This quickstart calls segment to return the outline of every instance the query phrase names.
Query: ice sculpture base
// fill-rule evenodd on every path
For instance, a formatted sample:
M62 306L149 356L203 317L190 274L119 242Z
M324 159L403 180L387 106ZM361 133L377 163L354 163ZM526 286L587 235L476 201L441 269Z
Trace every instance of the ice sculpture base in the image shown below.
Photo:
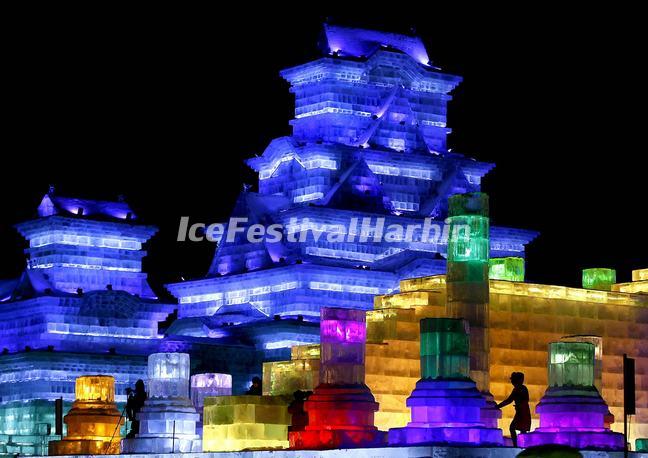
M498 429L482 427L432 427L434 428L409 426L401 428L394 428L389 431L389 444L408 445L439 444L466 445L489 444L501 445L503 441L502 431Z
M538 429L530 433L518 436L520 446L524 448L551 444L568 446L577 449L602 450L623 450L623 434L604 430L596 432L592 431L557 431L553 432L541 431Z
M519 435L519 445L524 448L534 446L552 444L564 445L579 449L616 450L624 450L624 439L622 434L611 431L605 427L605 420L608 414L608 406L594 387L553 387L548 389L535 410L540 415L540 427L532 432Z
M72 440L62 439L64 440L50 441L48 447L48 453L50 456L69 455L115 455L120 453L119 439L112 442L108 441L98 440Z
M309 424L302 431L293 431L289 433L290 447L294 449L313 449L317 450L341 448L376 447L386 445L386 433L377 429L373 424L373 414L378 410L378 406L369 388L364 385L330 385L322 384L317 387L314 392L304 404L304 410L308 412Z
M386 440L386 433L382 431L365 429L351 430L334 430L320 429L318 430L297 431L290 433L290 443L292 449L311 450L337 449L342 448L375 447L381 447L385 446Z
M161 453L197 453L202 451L201 441L198 439L181 439L168 437L148 438L137 437L135 438L122 440L122 454Z
M149 398L138 415L140 423L140 433L134 438L122 439L122 453L149 453L200 452L202 448L202 443L196 432L196 424L199 420L199 416L190 400L184 397L180 398Z
M389 445L451 444L456 445L503 445L503 435L501 430L491 426L495 415L492 411L492 401L479 392L475 383L469 379L450 380L446 379L431 380L425 379L417 381L416 387L407 401L407 405L411 410L411 420L406 427L389 429Z

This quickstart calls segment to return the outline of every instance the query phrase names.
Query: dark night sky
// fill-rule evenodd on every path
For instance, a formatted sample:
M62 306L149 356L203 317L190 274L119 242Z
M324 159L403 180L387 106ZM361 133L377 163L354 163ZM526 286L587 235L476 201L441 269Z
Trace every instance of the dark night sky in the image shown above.
M206 18L196 11L196 17L139 18L58 22L21 17L7 42L3 60L4 162L1 186L0 278L18 275L23 265L22 242L10 225L31 217L48 184L55 184L59 194L111 199L122 193L145 221L162 229L150 245L145 265L155 284L204 275L212 258L213 245L175 242L179 216L186 215L197 221L212 222L226 219L243 182L256 182L241 160L261 151L273 137L289 134L288 121L292 114L292 97L277 71L317 57L316 42L323 14L252 20L246 17ZM483 185L491 197L491 213L494 224L536 229L543 233L528 249L527 277L531 281L578 286L582 267L616 267L620 281L629 281L631 268L648 267L645 221L648 194L645 140L646 77L643 40L633 24L602 14L599 20L550 14L532 23L529 16L470 22L458 14L334 15L333 22L405 32L413 24L426 41L431 59L445 71L465 77L450 107L451 145L455 151L498 164Z

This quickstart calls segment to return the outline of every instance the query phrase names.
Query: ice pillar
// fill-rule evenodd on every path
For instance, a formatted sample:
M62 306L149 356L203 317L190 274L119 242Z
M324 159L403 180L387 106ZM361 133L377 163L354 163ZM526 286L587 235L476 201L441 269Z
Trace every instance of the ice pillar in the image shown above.
M449 197L449 219L450 229L447 252L447 312L449 317L466 319L470 326L470 375L482 392L489 392L489 342L488 327L489 317L488 313L489 293L489 256L490 244L489 237L488 196L483 193L468 193Z
M320 383L304 404L304 409L308 416L308 425L302 430L289 432L290 448L305 449L323 449L365 447L382 445L385 441L385 433L378 431L374 424L374 414L378 409L378 405L364 381L366 330L366 319L364 311L338 308L322 308L320 328L321 351L320 358Z

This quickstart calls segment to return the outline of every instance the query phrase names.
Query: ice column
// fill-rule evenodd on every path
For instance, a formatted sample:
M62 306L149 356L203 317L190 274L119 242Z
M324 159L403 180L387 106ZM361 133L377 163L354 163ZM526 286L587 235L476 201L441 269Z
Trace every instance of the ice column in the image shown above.
M450 230L447 253L447 309L449 317L466 319L470 326L470 374L480 390L485 392L489 391L489 337L488 333L489 275L489 252L490 248L489 235L488 196L483 193L468 193L449 197Z
M289 432L290 448L305 449L320 449L365 447L382 445L385 441L385 434L374 427L374 414L378 409L378 405L364 381L366 329L365 311L336 308L322 308L320 330L321 351L320 360L320 383L304 404L304 409L308 415L308 425L302 430Z

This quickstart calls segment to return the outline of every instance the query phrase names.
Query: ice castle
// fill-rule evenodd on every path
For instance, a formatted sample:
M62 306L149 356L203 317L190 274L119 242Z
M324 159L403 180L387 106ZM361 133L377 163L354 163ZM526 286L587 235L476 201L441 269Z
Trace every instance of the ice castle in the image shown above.
M508 376L514 369L528 373L531 404L534 409L547 387L547 342L591 342L595 347L594 384L619 422L620 357L625 353L636 358L639 375L637 413L630 435L641 445L648 434L648 352L648 270L635 271L631 283L616 283L613 270L599 269L584 272L583 289L524 283L525 246L538 234L531 231L490 225L485 196L479 193L482 178L495 166L448 150L447 106L460 77L443 73L432 65L420 37L325 25L321 41L322 58L280 72L296 97L292 136L274 139L263 153L246 161L259 176L257 192L245 188L236 201L229 221L240 220L246 229L256 224L282 227L282 239L251 243L241 231L235 238L222 237L205 278L166 285L179 304L164 303L155 296L142 269L143 247L158 229L144 224L125 201L108 202L60 196L53 188L42 198L34 219L15 226L28 243L26 269L18 279L0 281L0 453L47 454L47 442L54 439L54 402L62 398L65 413L73 406L77 377L105 375L114 377L114 402L120 411L126 399L125 389L143 378L153 398L147 405L141 437L125 443L125 451L138 452L156 442L159 451L197 449L201 412L194 413L190 402L205 408L205 428L209 431L281 431L281 437L228 438L228 444L288 443L289 419L271 419L295 389L311 390L318 387L321 368L334 359L326 345L320 350L320 318L327 307L351 315L367 310L362 380L376 401L370 425L380 431L407 426L410 416L406 402L422 377L419 326L424 318L465 319L470 322L470 373L480 390L502 400L509 388ZM181 401L162 403L147 361L152 354L183 354ZM467 215L479 223L480 239L449 250L447 238L428 238L427 229ZM209 395L235 394L230 398L199 397L200 389L187 395L184 384L217 376L227 384L210 388ZM507 426L512 411L504 409L504 418L486 413L472 423L494 428ZM264 397L242 396L254 375L264 377ZM447 201L455 194L469 195L464 213L454 214ZM391 241L378 236L393 226L412 228L410 233L393 232ZM396 448L372 452L371 456L402 456L403 451ZM204 450L221 447L221 436L213 434ZM421 447L407 456L432 456L429 448ZM501 449L478 456L516 456ZM165 419L183 417L180 431ZM475 199L485 204L475 215L470 207ZM175 443L176 430L185 435L182 442ZM342 456L343 451L331 450L325 456ZM177 319L168 325L168 317L177 309ZM447 264L457 264L446 278ZM285 451L273 456L297 456Z
M397 291L401 279L445 273L446 243L429 241L423 235L424 217L442 223L447 215L447 196L479 190L481 180L495 165L448 151L446 115L451 91L462 81L460 77L439 72L430 62L421 38L326 25L322 39L323 58L281 72L296 100L292 136L274 139L262 154L246 161L259 174L258 192L243 191L237 201L231 217L248 219L249 224L281 224L292 236L275 243L250 243L241 236L232 241L222 239L205 279L167 285L170 292L179 299L177 330L188 335L206 336L223 322L245 323L262 321L277 316L288 319L301 316L307 321L319 321L321 305L371 310L374 296ZM532 231L501 227L491 227L491 257L524 256L525 245L537 235ZM408 240L375 241L377 218L384 218L384 227L396 224L418 228ZM314 327L312 336L293 331L266 337L265 348L279 348L312 342L318 331ZM330 233L342 226L344 234Z

